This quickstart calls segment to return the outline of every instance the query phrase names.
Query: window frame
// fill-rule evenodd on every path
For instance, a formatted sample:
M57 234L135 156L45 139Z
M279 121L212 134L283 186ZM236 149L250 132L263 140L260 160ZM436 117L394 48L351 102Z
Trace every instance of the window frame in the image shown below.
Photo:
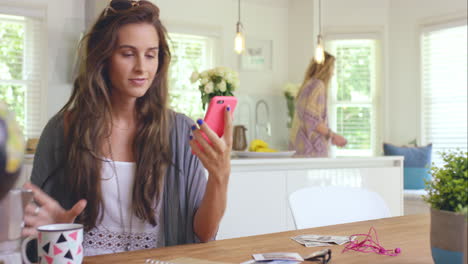
M36 40L33 51L41 50L45 52L35 52L34 54L37 67L36 72L39 76L37 80L39 87L35 92L40 94L34 99L39 99L39 104L29 111L39 111L39 113L35 115L39 120L34 121L32 127L28 125L29 121L26 121L32 117L28 115L28 107L27 103L28 93L28 84L32 81L24 79L20 80L0 80L0 84L8 84L17 83L20 85L26 86L25 97L25 117L26 127L24 128L23 135L26 138L38 138L42 130L46 120L47 100L47 86L48 80L47 63L46 58L48 58L47 42L46 17L46 7L42 5L37 5L34 7L16 6L6 4L0 7L0 14L6 15L26 17L23 21L25 28L25 40L31 37L32 34L39 34L40 36L39 40ZM37 21L37 32L32 30L28 31L29 26L26 19L32 19ZM25 51L26 53L28 48L25 43ZM25 65L32 64L28 62L24 62ZM27 58L23 55L23 61ZM23 67L23 73L27 68ZM13 21L18 22L18 20L12 20Z
M468 25L466 13L462 15L458 15L446 17L428 19L429 22L425 23L421 23L419 26L418 47L419 51L418 55L419 71L419 82L418 89L419 87L420 113L419 119L420 125L419 138L422 145L426 145L431 143L428 138L426 134L426 103L425 96L426 98L426 93L424 85L424 46L424 34L431 32L452 28L460 26L466 26ZM433 146L432 156L434 162L434 156L437 155L437 149L434 149L434 144ZM441 165L440 163L435 165Z
M219 26L198 25L188 24L184 22L170 20L166 20L165 23L167 30L168 34L172 34L193 35L202 37L211 38L213 42L212 45L213 65L222 65L223 61L223 28ZM218 54L220 56L215 56Z
M218 65L222 65L222 53L219 52L222 51L222 28L218 27L206 26L194 25L178 22L180 21L167 21L165 22L169 37L168 41L170 41L170 36L174 34L181 35L189 35L203 38L208 39L210 52L208 61L209 60L212 66L208 68L212 68ZM173 91L185 91L177 87L169 87L169 94ZM195 84L192 84L193 92L200 96L198 89ZM208 69L198 69L199 73L200 72ZM189 80L190 76L186 76L186 79ZM196 118L202 118L201 116L199 117L193 117ZM172 45L170 42L168 45Z
M328 95L328 119L330 128L335 132L337 127L337 114L336 107L340 105L361 106L370 106L371 112L371 148L368 150L349 150L339 149L335 146L330 148L330 157L368 157L378 155L381 151L382 140L383 108L381 100L381 94L383 94L384 85L383 80L382 64L383 60L383 38L381 30L371 30L367 31L359 31L355 32L343 31L336 31L325 34L325 44L326 50L330 50L332 41L361 40L370 40L374 41L374 73L371 77L370 101L336 101L336 78L332 78L330 85L330 91Z
M206 36L202 36L198 35L190 34L175 32L170 32L168 33L169 37L169 46L173 45L172 44L172 37L176 35L187 36L191 36L197 38L204 38L206 39L207 47L208 52L207 57L205 62L207 65L212 64L211 68L214 67L215 63L215 53L214 49L215 43L214 45L215 40L213 38ZM178 87L177 87L173 88L177 91L184 91ZM198 71L202 71L207 69L198 69ZM187 75L187 79L191 78Z

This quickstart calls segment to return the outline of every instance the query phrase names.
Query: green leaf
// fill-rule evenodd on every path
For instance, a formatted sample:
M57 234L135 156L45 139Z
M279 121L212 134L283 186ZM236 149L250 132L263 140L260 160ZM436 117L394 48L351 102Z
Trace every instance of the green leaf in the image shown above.
M424 197L424 200L431 204L432 207L437 209L451 211L467 215L468 211L467 207L468 201L468 174L467 170L468 166L468 152L464 152L460 150L452 151L450 151L441 153L444 163L442 167L433 167L429 170L434 178L430 181L425 181L426 187L425 189L428 191L428 195Z

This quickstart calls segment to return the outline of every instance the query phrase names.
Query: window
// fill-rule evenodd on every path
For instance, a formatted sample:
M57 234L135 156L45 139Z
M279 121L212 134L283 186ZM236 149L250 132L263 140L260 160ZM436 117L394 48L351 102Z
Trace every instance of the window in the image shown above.
M376 145L376 133L377 129L376 118L377 114L376 97L377 84L376 77L377 72L376 67L377 55L377 40L371 39L341 39L337 40L332 40L327 43L328 49L336 58L335 67L335 73L332 79L331 84L329 98L329 125L337 133L343 135L348 141L346 148L336 148L334 151L335 156L370 156L374 154Z
M171 65L169 71L170 105L175 111L183 113L194 119L202 117L205 112L202 110L201 95L197 85L190 82L190 77L193 71L202 71L213 67L214 63L214 39L210 37L206 37L193 35L169 33L170 39L169 43L172 55Z
M422 138L424 143L433 143L433 162L437 165L441 165L442 160L438 152L446 150L459 148L465 151L467 150L467 36L467 27L466 20L456 25L441 25L437 27L430 27L424 28L421 36L422 68L422 89L423 103L422 112L423 132Z
M41 84L42 80L41 75L41 55L44 51L41 47L41 21L35 18L0 14L0 99L8 104L11 111L15 113L17 121L23 129L26 137L38 137L41 131Z

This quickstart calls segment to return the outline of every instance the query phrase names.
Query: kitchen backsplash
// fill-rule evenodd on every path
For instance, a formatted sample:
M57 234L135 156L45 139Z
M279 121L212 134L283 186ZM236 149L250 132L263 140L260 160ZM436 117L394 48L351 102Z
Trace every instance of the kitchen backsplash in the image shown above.
M265 141L273 148L280 150L287 150L288 144L288 137L286 101L283 96L259 95L241 95L236 97L238 98L238 104L235 112L234 125L243 125L247 128L246 135L248 144L253 139L260 139Z

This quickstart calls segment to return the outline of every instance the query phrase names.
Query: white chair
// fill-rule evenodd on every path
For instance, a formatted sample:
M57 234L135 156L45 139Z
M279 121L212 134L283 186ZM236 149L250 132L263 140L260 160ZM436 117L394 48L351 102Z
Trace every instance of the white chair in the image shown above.
M295 191L289 197L289 202L296 227L296 229L301 229L360 221L390 217L390 212L384 200L376 193L362 188L342 187L309 187Z

